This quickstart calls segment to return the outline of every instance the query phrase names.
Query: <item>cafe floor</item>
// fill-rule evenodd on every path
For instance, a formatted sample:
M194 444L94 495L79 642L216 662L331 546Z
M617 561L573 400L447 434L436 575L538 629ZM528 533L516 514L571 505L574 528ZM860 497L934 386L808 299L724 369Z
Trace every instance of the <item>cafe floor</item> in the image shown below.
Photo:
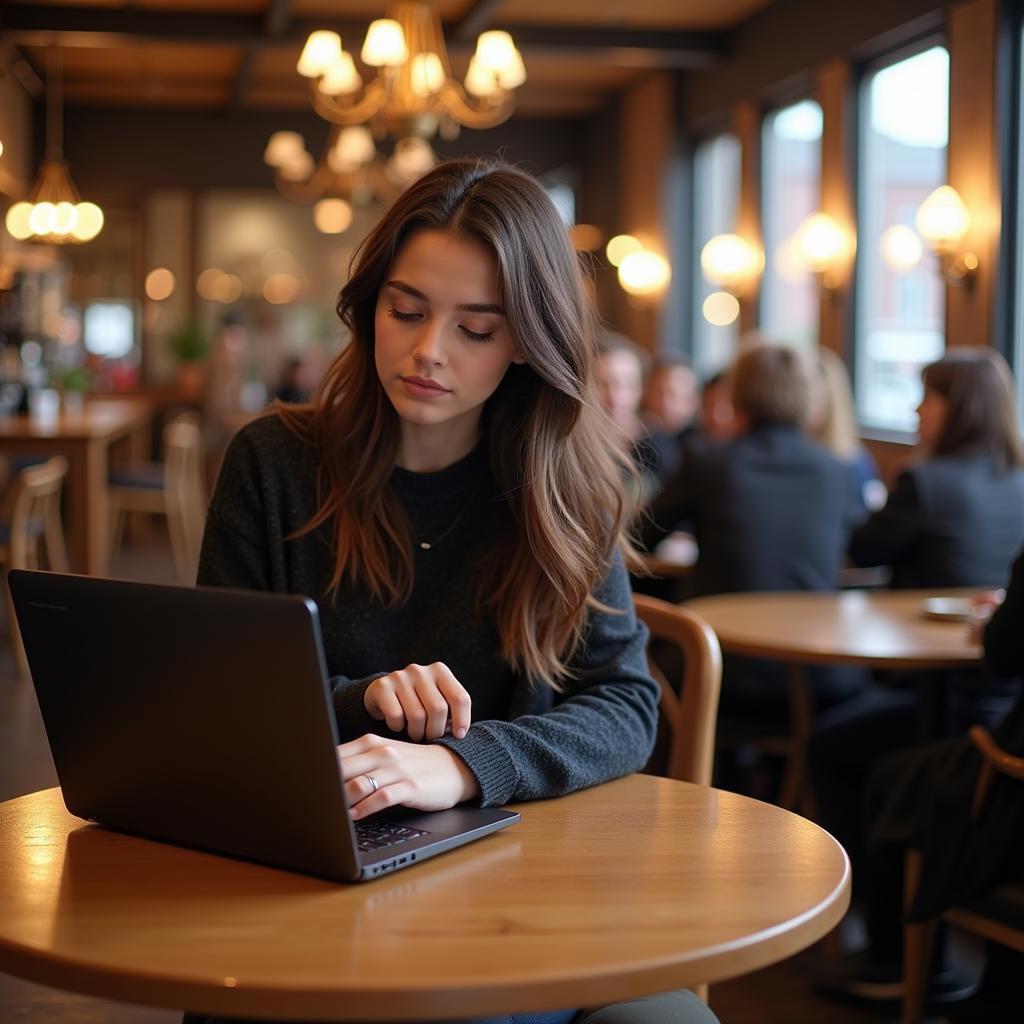
M813 949L797 957L763 971L712 987L711 1004L723 1024L816 1024L826 1020L833 1024L864 1024L896 1020L895 1011L887 1014L840 1005L817 997L809 987L809 973L820 960L820 951ZM6 624L0 622L0 801L57 784L55 774L31 686L18 681L6 635ZM0 973L0 1024L180 1024L182 1014L98 1000L34 984ZM175 578L169 550L158 533L149 542L129 548L115 564L112 574L121 578L170 583Z

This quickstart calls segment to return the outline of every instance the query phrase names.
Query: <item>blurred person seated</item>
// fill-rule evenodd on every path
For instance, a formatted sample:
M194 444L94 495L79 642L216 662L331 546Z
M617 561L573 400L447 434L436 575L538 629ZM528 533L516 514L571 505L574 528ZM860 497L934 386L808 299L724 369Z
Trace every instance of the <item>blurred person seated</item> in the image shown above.
M649 429L651 442L658 454L658 478L664 484L680 466L684 446L697 431L696 421L700 405L699 383L695 372L686 360L679 356L663 355L658 358L648 377L644 391L642 419Z
M686 448L697 447L721 443L732 439L736 430L732 393L732 382L728 369L723 369L706 379L701 388L699 417L696 431L686 440Z
M730 441L688 448L682 467L640 521L641 538L648 551L681 523L689 523L698 546L698 559L690 580L690 596L756 591L833 591L859 505L854 471L807 436L804 429L811 404L811 374L802 355L789 348L763 344L741 354L731 374L736 436ZM723 718L775 725L784 732L788 723L788 688L783 665L729 655L725 659L721 706ZM808 672L817 705L830 705L860 691L861 673L816 666Z
M594 363L594 377L599 403L631 447L633 460L640 474L641 492L637 497L640 504L650 499L658 489L658 452L651 440L649 431L640 417L641 400L643 395L646 354L625 336L614 332L606 331L598 338L598 353Z
M852 464L856 471L859 491L865 516L885 504L887 490L881 479L877 463L859 439L853 397L846 365L835 353L826 348L819 348L816 355L813 398L808 423L808 433L839 460Z
M923 369L924 395L918 408L921 458L899 478L885 505L854 532L849 553L857 565L891 565L893 588L967 587L990 588L1002 586L1013 558L1024 544L1024 461L1010 372L1001 356L989 349L951 348L942 359ZM856 868L864 859L861 819L865 780L871 768L886 755L927 738L965 733L972 724L993 725L1012 705L1019 687L979 669L892 674L845 706L822 718L808 748L812 781L817 792L821 823L846 847Z
M910 847L922 850L922 875L908 916L911 921L926 920L999 884L1024 882L1024 800L1020 783L997 775L980 818L970 814L982 756L967 737L960 737L908 748L885 757L869 774L860 830L866 835L865 851L854 866L854 879L865 911L868 945L820 971L815 986L827 994L870 1000L893 1000L903 997L903 924L905 852ZM986 664L995 676L1018 679L1017 701L994 730L996 742L1012 756L1024 756L1024 705L1018 683L1024 672L1024 552L1014 564L1005 599L984 627L982 638ZM997 1023L1020 1020L1020 980L1024 957L998 945L992 945L978 991L954 1014L954 1020ZM955 968L944 967L941 955L932 968L931 997L946 998L969 992L974 984Z
M271 395L271 400L291 404L304 404L310 401L312 390L308 382L308 370L303 359L299 357L290 357L284 363L281 369L280 375Z

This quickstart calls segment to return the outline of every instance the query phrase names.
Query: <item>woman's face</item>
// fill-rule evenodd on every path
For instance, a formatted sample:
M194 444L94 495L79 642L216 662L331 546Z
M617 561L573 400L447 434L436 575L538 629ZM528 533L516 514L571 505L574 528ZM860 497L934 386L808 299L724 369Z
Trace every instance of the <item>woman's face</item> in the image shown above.
M441 230L420 229L408 237L399 252L379 293L375 316L375 362L380 382L402 421L403 439L413 434L430 436L435 447L449 436L457 446L475 442L483 403L494 393L512 362L523 362L498 302L498 274L495 255L480 242Z
M614 349L599 356L594 363L594 377L598 398L607 415L623 429L630 430L639 408L643 389L642 369L639 359L631 351Z
M919 419L918 433L921 444L927 447L933 447L938 441L945 427L948 411L948 403L945 397L938 392L925 386L921 401L916 410Z

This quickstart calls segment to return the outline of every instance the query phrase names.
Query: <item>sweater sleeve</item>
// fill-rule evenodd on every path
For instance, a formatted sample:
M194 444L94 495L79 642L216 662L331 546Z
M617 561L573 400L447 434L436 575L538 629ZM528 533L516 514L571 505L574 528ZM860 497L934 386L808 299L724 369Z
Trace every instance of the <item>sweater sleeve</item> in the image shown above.
M201 548L197 581L200 586L283 592L287 592L281 549L284 543L279 526L268 514L264 480L258 452L244 430L236 435L228 449L208 512ZM366 712L362 698L369 683L385 673L380 672L357 680L338 674L328 681L338 723L344 723L347 738L372 731L379 725Z
M922 509L918 491L911 473L905 472L899 478L885 505L854 531L848 553L854 563L861 566L892 565L902 562L921 534Z
M608 574L593 596L610 611L591 610L584 643L570 663L574 674L560 700L545 713L524 715L509 722L485 721L474 723L463 740L447 737L437 741L452 750L465 762L480 783L482 806L496 806L510 801L555 797L636 771L645 765L653 746L658 714L659 688L648 672L645 651L648 629L635 618L627 573L618 553Z

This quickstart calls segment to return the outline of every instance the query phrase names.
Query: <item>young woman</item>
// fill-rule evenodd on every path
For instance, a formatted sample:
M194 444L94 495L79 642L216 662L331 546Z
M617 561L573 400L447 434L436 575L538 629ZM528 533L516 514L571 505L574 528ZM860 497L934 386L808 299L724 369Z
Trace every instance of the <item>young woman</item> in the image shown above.
M622 481L629 460L594 398L592 333L577 260L548 196L532 178L506 165L462 160L441 165L407 190L362 244L337 309L353 340L332 365L312 405L283 408L245 428L231 444L210 509L199 570L199 583L303 593L318 601L342 745L338 752L354 817L361 818L397 804L433 811L471 800L482 805L557 796L642 768L653 745L659 691L646 670L644 627L635 620L625 564L634 557L625 534L629 510ZM675 1019L714 1020L687 992L667 995ZM563 1023L575 1015L564 1012L529 1019Z

